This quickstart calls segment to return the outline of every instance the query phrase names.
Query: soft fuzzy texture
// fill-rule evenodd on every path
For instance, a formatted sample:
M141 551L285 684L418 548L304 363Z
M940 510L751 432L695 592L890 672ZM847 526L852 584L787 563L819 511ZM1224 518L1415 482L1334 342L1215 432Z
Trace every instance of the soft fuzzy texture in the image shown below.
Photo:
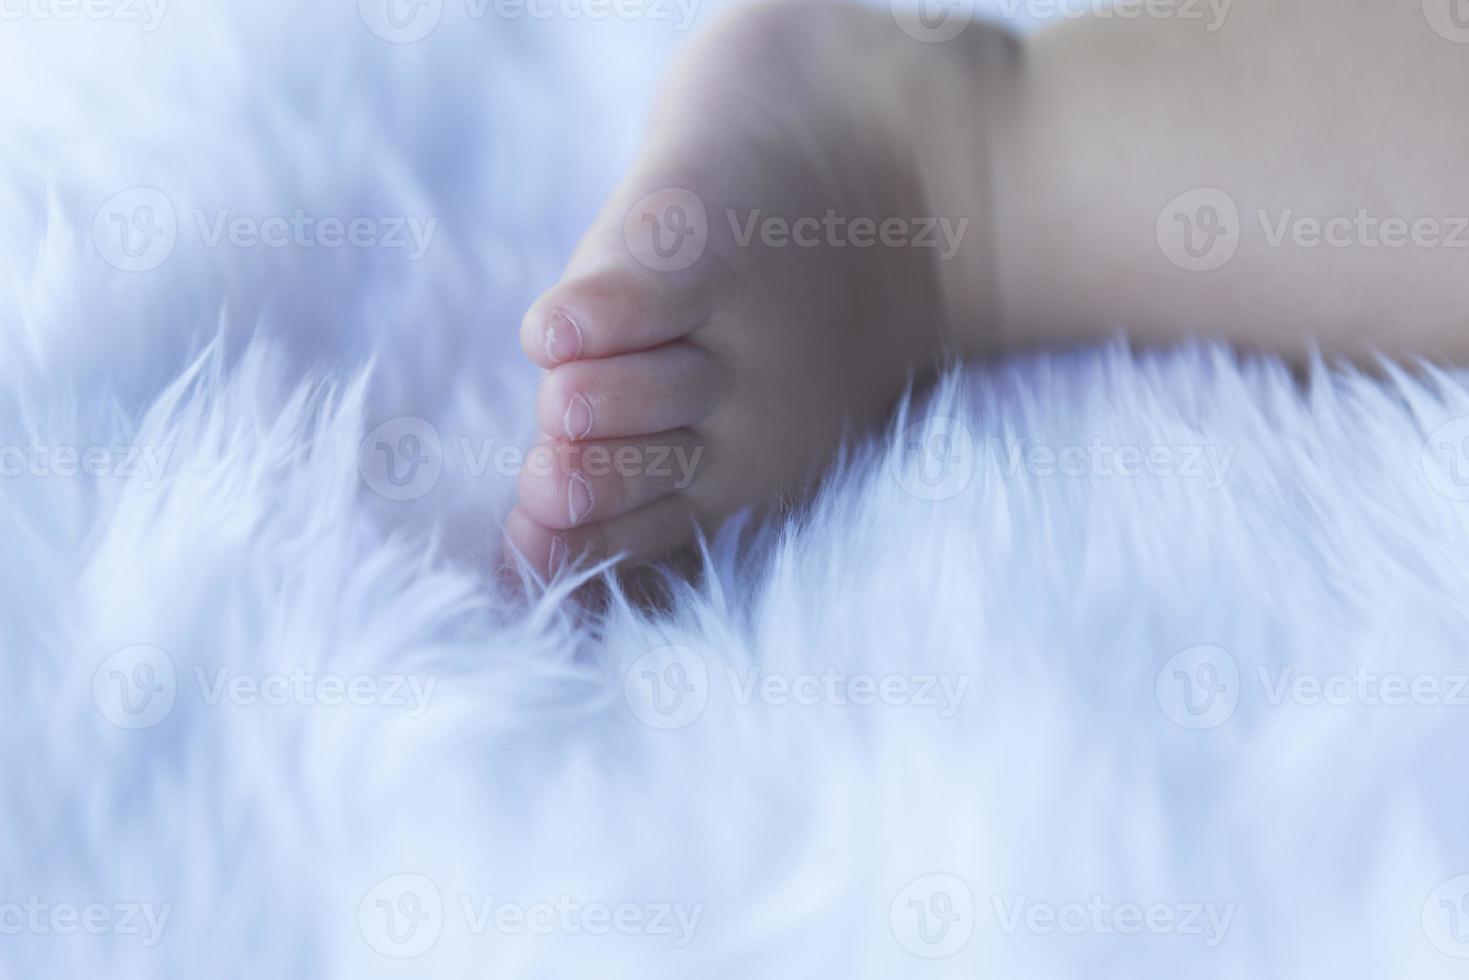
M1325 704L1271 696L1283 670L1315 677L1371 672L1452 680L1469 670L1469 518L1434 430L1469 413L1463 376L1372 377L1315 366L1303 387L1281 365L1204 347L1139 357L1120 345L968 372L894 422L890 436L857 446L815 503L779 527L713 542L706 577L656 615L618 602L593 621L565 601L565 581L527 602L494 575L498 520L510 504L512 479L474 473L460 448L527 444L534 373L515 356L513 326L616 174L592 162L626 159L648 83L676 37L664 25L453 22L417 45L387 46L364 29L352 2L172 8L156 33L117 23L30 23L0 33L6 145L0 182L0 447L146 447L167 460L163 476L0 476L0 662L6 735L0 742L0 975L19 977L1175 977L1461 977L1469 951L1445 909L1469 892L1469 794L1457 763L1469 729L1469 704ZM393 252L203 247L191 209L267 216L301 206L323 215L436 215L433 249L416 264ZM210 703L195 678L301 672L433 682L425 712L386 705ZM101 202L137 184L163 189L181 216L178 248L153 272L120 272L102 260L90 230ZM741 702L748 670L963 684L956 705ZM405 414L429 421L445 449L437 485L409 503L373 494L369 429ZM473 928L489 899L498 905L677 906L698 925L625 930ZM1227 928L1123 933L1088 916L1078 934L1001 926L1012 910L1094 900L1187 916L1195 903L1229 918ZM1152 447L1177 466L1205 448L1228 467L1164 476L1014 464L1007 447ZM118 927L96 936L14 925L13 907L169 906L159 942ZM141 658L173 672L172 709L148 728L122 728L107 683ZM665 731L639 685L677 660L703 711ZM417 937L399 946L378 925L407 888L427 904ZM1174 681L1222 669L1223 701L1190 715ZM922 941L908 900L939 911L957 916L937 946ZM938 451L958 468L923 475Z

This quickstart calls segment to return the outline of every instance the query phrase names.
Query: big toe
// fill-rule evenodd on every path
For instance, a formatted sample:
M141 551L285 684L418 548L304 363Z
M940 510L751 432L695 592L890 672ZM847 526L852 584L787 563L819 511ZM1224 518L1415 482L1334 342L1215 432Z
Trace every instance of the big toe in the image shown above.
M628 269L623 265L560 281L533 303L521 322L520 341L527 358L546 369L575 360L604 358L651 349L687 335L706 321L712 308L712 295L701 283L686 281L676 284L660 281L656 274Z

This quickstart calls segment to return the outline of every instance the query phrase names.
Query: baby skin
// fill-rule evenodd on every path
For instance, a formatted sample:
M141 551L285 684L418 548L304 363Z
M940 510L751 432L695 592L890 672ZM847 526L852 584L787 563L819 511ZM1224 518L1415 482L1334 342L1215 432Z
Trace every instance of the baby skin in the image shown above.
M562 279L532 305L520 326L524 353L545 371L535 405L544 440L529 460L505 528L508 548L542 575L601 559L659 560L739 510L769 511L800 499L846 440L882 423L904 391L944 364L1037 345L1093 342L1121 332L1144 344L1207 336L1297 357L1314 347L1352 357L1379 351L1458 359L1469 353L1469 236L1453 218L1469 214L1469 129L1459 105L1469 79L1469 48L1436 29L1420 0L1237 0L1222 19L1097 17L1065 22L1022 40L998 26L969 22L954 36L883 10L811 0L744 7L711 27L686 51L667 81L640 158L575 249Z

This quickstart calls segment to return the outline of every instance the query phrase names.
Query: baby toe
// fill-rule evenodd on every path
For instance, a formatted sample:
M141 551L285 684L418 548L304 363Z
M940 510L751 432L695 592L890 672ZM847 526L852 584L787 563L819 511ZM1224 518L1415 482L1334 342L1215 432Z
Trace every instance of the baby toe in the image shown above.
M550 368L576 360L603 358L654 348L684 336L707 320L713 305L710 291L697 281L674 284L659 281L649 273L625 268L620 264L592 273L561 281L533 303L521 322L520 341L526 356L541 367Z
M630 440L603 440L573 443L553 439L536 447L527 456L519 483L519 508L535 522L552 529L564 530L614 518L693 485L705 462L705 447L686 429Z
M680 341L645 352L561 365L546 374L539 389L537 410L540 429L558 439L576 441L645 435L698 425L710 415L718 403L722 379L718 364L707 351Z
M643 561L660 559L693 540L698 526L698 518L693 504L683 494L672 494L655 500L624 515L572 529L559 529L542 525L519 508L512 511L505 524L507 557L518 557L543 576L550 577L569 567L590 564L614 557Z

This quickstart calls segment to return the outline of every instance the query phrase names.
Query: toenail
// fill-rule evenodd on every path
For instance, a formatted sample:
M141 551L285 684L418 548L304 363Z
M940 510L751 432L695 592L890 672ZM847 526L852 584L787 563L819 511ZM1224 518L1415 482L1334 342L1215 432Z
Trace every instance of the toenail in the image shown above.
M565 540L558 534L551 539L548 558L548 572L554 575L567 563L568 551Z
M563 415L564 428L569 439L574 440L580 440L589 435L593 426L593 415L591 406L588 400L582 394L574 394L570 399Z
M565 313L558 311L551 314L544 331L544 349L549 359L558 364L572 360L580 355L582 348L582 339L580 329Z
M594 499L590 484L579 474L572 474L568 481L568 518L573 525L578 524L588 515L591 510Z

